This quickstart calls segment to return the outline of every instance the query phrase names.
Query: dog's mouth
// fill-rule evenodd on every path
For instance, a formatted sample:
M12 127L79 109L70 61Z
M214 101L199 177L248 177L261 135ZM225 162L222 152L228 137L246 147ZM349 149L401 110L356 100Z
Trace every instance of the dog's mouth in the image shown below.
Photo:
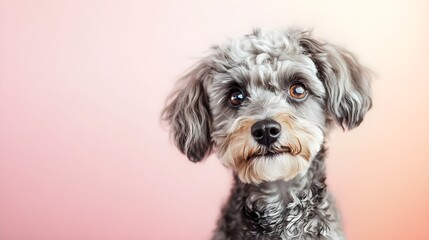
M259 153L254 154L250 156L249 156L247 160L250 161L256 158L264 157L265 158L273 158L280 155L286 154L290 154L291 152L291 151L290 147L284 146L283 146L279 149L274 150L270 149L266 149L263 151Z

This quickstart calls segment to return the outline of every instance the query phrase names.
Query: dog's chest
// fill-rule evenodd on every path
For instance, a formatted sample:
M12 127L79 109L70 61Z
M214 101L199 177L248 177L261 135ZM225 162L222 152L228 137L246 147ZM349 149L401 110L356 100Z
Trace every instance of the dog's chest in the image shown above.
M322 236L326 234L327 228L327 224L320 219L330 220L328 216L324 216L329 204L326 200L315 194L310 188L299 190L290 186L271 184L256 188L252 187L248 189L246 194L243 199L243 222L249 235L253 237L258 236L256 239L324 239Z
M276 185L269 186L260 188L249 189L248 193L244 198L243 205L244 219L249 231L254 234L261 234L272 237L280 235L286 224L286 214L288 201Z

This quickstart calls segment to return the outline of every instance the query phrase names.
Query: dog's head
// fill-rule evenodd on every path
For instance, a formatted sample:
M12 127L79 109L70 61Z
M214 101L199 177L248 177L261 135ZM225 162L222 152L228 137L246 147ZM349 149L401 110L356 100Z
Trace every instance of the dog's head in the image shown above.
M307 32L298 31L261 33L258 29L251 34L213 48L211 55L203 59L186 75L179 81L179 85L169 99L163 113L163 117L171 126L172 135L177 146L193 162L201 161L214 149L223 164L236 172L240 180L247 183L258 183L263 181L288 180L307 171L311 162L322 146L325 136L334 121L344 129L351 129L359 125L372 104L370 93L370 75L351 53L339 47L316 40Z

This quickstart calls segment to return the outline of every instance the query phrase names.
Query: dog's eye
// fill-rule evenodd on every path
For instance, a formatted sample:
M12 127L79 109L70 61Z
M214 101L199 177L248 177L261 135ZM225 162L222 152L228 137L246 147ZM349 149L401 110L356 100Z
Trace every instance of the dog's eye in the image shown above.
M234 89L229 95L228 101L229 105L233 107L237 107L241 105L245 99L246 97L244 93L240 90L238 89Z
M299 83L294 83L296 84L292 84L289 89L289 94L292 98L299 99L304 99L307 95L308 93L306 88L303 84Z

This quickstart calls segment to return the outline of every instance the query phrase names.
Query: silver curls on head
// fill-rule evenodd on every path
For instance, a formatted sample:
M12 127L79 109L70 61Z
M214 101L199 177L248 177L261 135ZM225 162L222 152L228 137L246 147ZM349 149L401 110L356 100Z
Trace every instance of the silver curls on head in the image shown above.
M210 69L206 61L200 61L189 73L179 80L176 90L171 94L163 111L162 115L162 119L170 125L173 139L177 147L193 162L201 161L205 157L211 152L212 146L210 134L211 132L211 117L207 94L204 85L206 84L210 74Z
M372 106L370 82L372 77L369 71L359 63L355 56L346 50L334 45L320 42L312 37L310 32L301 32L299 38L300 44L315 63L318 70L318 76L324 83L327 93L327 107L329 111L335 119L338 124L344 129L352 129L360 125L366 113Z

